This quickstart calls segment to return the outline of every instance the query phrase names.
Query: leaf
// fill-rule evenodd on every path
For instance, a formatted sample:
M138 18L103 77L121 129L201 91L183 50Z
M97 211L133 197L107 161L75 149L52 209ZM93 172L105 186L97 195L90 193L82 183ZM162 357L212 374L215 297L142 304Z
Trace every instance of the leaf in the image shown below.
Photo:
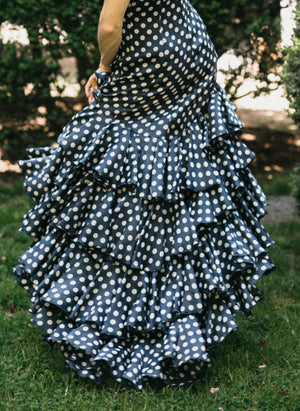
M12 314L16 313L16 309L14 305L14 303L12 300L9 304L8 309L9 307L9 312Z

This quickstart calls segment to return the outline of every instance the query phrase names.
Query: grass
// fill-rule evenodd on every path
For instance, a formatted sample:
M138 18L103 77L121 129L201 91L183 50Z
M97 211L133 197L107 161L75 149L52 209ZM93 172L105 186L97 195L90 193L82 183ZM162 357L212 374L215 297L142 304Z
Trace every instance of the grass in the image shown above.
M262 174L260 173L255 173L255 169L253 172L255 176L262 188L266 195L291 195L291 188L290 183L291 177L289 172L283 172L276 174L271 174L272 179L268 179L267 173Z
M253 316L246 318L238 315L239 330L233 333L217 348L211 351L213 367L208 373L205 381L196 383L180 389L162 386L158 383L154 383L140 392L120 386L107 375L102 385L98 386L89 381L77 378L73 372L64 366L63 358L56 347L52 348L41 340L42 334L39 329L29 323L30 316L27 311L30 305L29 298L25 291L16 284L11 271L11 266L15 265L17 257L24 252L31 240L17 232L23 213L30 207L31 203L22 192L21 178L16 178L0 183L0 352L0 411L59 410L103 410L107 411L164 410L223 410L227 411L248 410L298 410L300 402L297 380L297 371L299 367L299 353L297 349L299 341L299 300L300 242L300 222L288 222L266 227L276 242L270 249L271 256L277 266L277 270L260 281L259 286L266 298L255 307ZM214 394L210 392L210 388L219 388Z

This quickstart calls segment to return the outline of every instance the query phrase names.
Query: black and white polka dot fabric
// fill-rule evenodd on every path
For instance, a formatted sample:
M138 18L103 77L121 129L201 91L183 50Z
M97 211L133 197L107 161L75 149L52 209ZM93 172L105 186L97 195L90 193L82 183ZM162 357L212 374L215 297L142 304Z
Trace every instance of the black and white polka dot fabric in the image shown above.
M266 251L274 242L259 221L265 213L266 197L247 166L256 157L237 136L243 127L235 112L235 108L215 79L217 56L202 20L187 0L132 0L126 12L122 44L112 64L112 74L98 73L98 85L93 102L72 118L58 137L58 146L28 149L28 159L20 162L25 178L25 191L35 202L34 207L25 215L21 231L34 238L33 244L20 258L14 270L17 281L32 295L32 321L43 330L48 341L59 344L67 364L82 376L101 383L103 369L109 365L113 377L120 383L128 383L140 390L151 378L160 378L164 383L178 386L200 379L210 363L209 348L218 344L237 326L234 318L236 313L251 314L252 308L264 297L255 285L261 277L276 268Z

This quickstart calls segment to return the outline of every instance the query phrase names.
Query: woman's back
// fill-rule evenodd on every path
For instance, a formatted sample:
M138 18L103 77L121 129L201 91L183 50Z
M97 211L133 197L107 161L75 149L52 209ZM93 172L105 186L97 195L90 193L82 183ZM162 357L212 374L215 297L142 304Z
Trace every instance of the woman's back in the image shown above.
M209 101L213 91L224 93L216 83L216 70L217 56L214 45L209 38L204 24L199 15L187 0L167 1L169 0L149 1L135 0L130 3L125 15L123 27L123 39L118 53L112 64L112 74L108 76L102 75L105 79L95 93L97 100L104 103L111 112L113 117L121 120L132 121L134 128L151 134L151 127L155 135L159 129L170 128L170 124L175 121L180 126L182 117L187 118L191 121L207 112ZM146 126L144 120L148 119Z

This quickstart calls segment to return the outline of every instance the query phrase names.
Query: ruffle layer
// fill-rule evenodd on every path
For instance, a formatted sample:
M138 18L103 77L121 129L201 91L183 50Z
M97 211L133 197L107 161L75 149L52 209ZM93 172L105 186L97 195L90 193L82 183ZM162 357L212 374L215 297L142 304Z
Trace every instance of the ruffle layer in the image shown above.
M248 168L255 155L235 136L241 129L241 124L224 92L216 86L204 116L192 122L182 133L161 138L146 133L142 135L126 124L116 119L101 127L94 123L91 131L85 133L85 122L78 124L78 115L66 126L55 147L26 150L30 159L19 162L25 177L25 191L37 203L24 217L21 231L35 238L33 245L20 257L18 266L14 268L16 279L32 296L32 319L46 334L48 341L58 342L68 364L80 375L100 382L104 364L109 365L113 376L119 382L131 382L138 390L151 378L159 378L167 384L180 385L200 378L210 362L208 354L209 347L219 343L237 326L233 316L239 312L250 315L252 309L263 297L256 285L257 281L275 268L266 251L274 242L259 221L265 213L266 197Z
M89 323L79 326L62 317L59 325L55 324L53 332L49 340L58 343L64 355L67 364L72 368L82 377L88 377L101 384L103 368L108 365L112 375L118 382L125 384L130 383L138 389L142 388L147 381L154 378L160 378L165 384L176 385L182 385L196 380L202 377L205 370L210 366L210 362L202 333L205 329L201 330L200 322L201 318L190 315L183 318L179 318L170 325L166 332L148 333L142 336L136 336L128 340L114 337L110 339L101 337L101 333L97 324ZM51 313L49 317L51 306L46 306L34 317L33 322L43 329L40 318L53 318ZM84 344L77 336L86 335ZM232 321L231 330L236 326ZM189 376L185 376L188 368ZM205 318L202 322L209 320Z
M225 160L231 175L234 171L246 167L256 157L245 144L236 137L235 133L241 130L242 126L226 96L217 90L212 97L206 114L190 123L190 126L179 135L170 135L166 138L159 138L148 133L140 134L128 127L126 123L116 119L98 130L95 125L95 130L86 136L83 125L68 125L58 139L59 146L50 148L26 150L31 159L18 162L25 176L25 188L28 195L36 201L38 200L55 185L62 187L72 185L84 176L90 177L113 189L123 185L140 197L149 199L158 198L175 203L186 190L197 192L208 190L222 181L222 171L217 168Z
M205 268L204 260L207 249L203 251L196 250L191 260L188 255L183 259L174 258L166 270L156 273L147 273L131 269L124 265L100 260L98 255L96 260L76 244L70 245L65 233L56 230L49 239L53 249L46 250L48 255L32 270L30 260L38 249L36 244L23 259L23 269L16 272L17 277L24 288L31 289L33 321L45 332L49 340L59 342L69 365L78 370L80 375L87 376L100 382L103 361L110 365L113 376L121 382L129 379L139 390L148 377L158 377L169 384L183 384L199 377L209 362L208 347L220 342L237 326L234 320L234 313L244 309L251 299L251 305L255 305L261 298L261 294L248 281L252 270L241 263L239 268L244 270L244 276L236 272L233 277L220 283L220 277L212 274L219 269L213 266ZM267 268L267 262L262 255L258 260L262 274ZM197 278L192 264L199 267L203 265L205 271ZM184 364L189 369L188 378L184 372ZM169 295L180 296L170 301ZM201 300L201 296L206 294L208 298ZM229 293L223 290L227 285ZM195 313L189 314L192 309Z
M127 192L125 188L116 191L104 189L100 186L95 186L94 181L82 181L68 192L66 196L61 196L60 191L50 200L49 196L36 206L25 216L21 230L27 234L40 238L56 227L64 231L72 238L74 242L96 253L104 253L134 268L149 271L154 271L162 268L170 259L174 255L182 255L192 251L201 241L201 237L210 235L219 239L233 252L237 250L251 256L256 256L273 243L270 237L253 212L256 203L252 202L252 210L244 197L238 196L235 204L224 188L224 197L214 190L212 200L207 202L198 198L194 202L193 195L184 202L183 198L174 205L154 200L150 201L135 196ZM215 206L213 208L205 208L207 204ZM214 201L217 196L221 201Z
M217 257L214 251L215 244L209 240L209 236L203 236L203 240L192 252L182 256L174 256L164 268L159 271L148 272L132 268L106 255L94 254L70 239L65 233L55 228L51 233L35 244L20 258L16 273L19 283L31 293L33 306L40 306L40 300L56 305L73 318L83 322L87 321L96 322L103 327L107 320L106 316L127 297L126 290L137 296L137 300L129 299L124 307L119 307L119 315L126 315L129 319L117 324L121 331L117 334L114 326L113 334L120 336L123 328L132 327L141 332L157 329L163 323L173 320L176 316L199 312L210 303L213 296L224 297L234 312L251 313L251 308L257 303L255 284L264 273L273 267L265 251L256 251L257 256L246 254L243 249L233 250L229 248ZM44 250L44 259L40 258L33 266L32 262L35 255L40 255ZM100 290L105 290L105 299L99 299ZM227 274L222 275L225 267ZM171 305L169 297L173 297ZM253 291L254 297L250 296Z

